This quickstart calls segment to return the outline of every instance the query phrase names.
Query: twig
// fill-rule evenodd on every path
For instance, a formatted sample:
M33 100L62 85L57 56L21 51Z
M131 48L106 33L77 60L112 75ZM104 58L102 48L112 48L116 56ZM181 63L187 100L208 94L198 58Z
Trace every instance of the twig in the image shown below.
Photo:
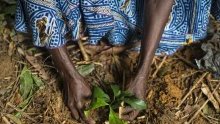
M73 44L67 46L67 50L76 49L77 47L77 45ZM43 55L47 53L44 51L41 52L36 53L35 52L34 57L38 57ZM84 42L81 44L86 45L88 44L88 42ZM76 53L77 53L81 50L79 50L77 48Z
M153 72L152 78L155 78L158 72L164 64L167 58L167 56L164 56L161 63L159 65L154 73Z
M122 117L124 106L124 102L121 102L121 106L119 108L119 118L122 119Z
M217 100L216 100L214 96L211 92L210 88L208 87L209 86L204 83L202 83L202 85L201 89L204 95L205 94L209 100L212 104L215 109L219 112L220 110L219 104Z
M220 120L220 119L215 118L210 116L206 116L209 118L215 121L219 122Z
M2 119L5 123L6 124L11 124L8 119L4 116L3 115Z
M196 69L198 69L198 67L192 63L188 60L187 60L183 57L180 55L176 53L175 52L175 56L179 59L181 60L188 65Z
M82 65L93 64L98 65L102 67L103 67L103 64L98 62L90 61L79 61L81 62L76 62L77 65Z
M79 40L78 43L80 49L82 54L85 61L89 61L90 59L87 53L86 52L86 51L82 42L82 40Z
M6 97L7 101L11 101L11 100L15 95L16 90L19 90L17 89L18 85L18 83L20 78L19 75L16 79L16 81L12 84L14 84L10 93L10 95L7 99Z
M201 108L197 110L197 111L188 122L185 123L187 124L191 123L194 119L200 112L210 100L208 99L207 99L204 104L200 107ZM220 81L219 83L216 87L212 93L213 95L215 93L220 86Z
M23 50L22 48L18 47L17 50L20 54L24 56L29 63L39 72L39 76L43 79L45 80L49 80L50 78L49 74L48 74L44 68L43 66L42 68L42 64L41 66L37 61L35 57L27 55Z
M190 90L181 101L179 105L178 104L177 108L181 108L180 107L187 98L197 86L199 84L200 84L205 77L208 73L209 72L207 72L203 74L199 79L193 86Z
M153 64L154 64L156 68L158 68L157 61L158 57L157 59L157 56L154 56L152 63Z
M213 124L212 120L209 120L211 119L207 117L204 113L200 112L200 115L204 118L210 123Z
M19 112L25 117L34 122L37 123L37 121L32 118L27 114L25 113L20 109L15 106L9 102L9 103L6 104L11 107L15 110Z
M214 96L218 102L220 106L220 96L217 91L216 93L215 91ZM213 86L211 82L213 82L209 79L207 79L209 83L208 83L211 89L212 90L213 90ZM219 82L219 81L218 80L218 82Z
M139 120L146 119L146 116L141 116L136 118Z
M120 46L118 46L110 47L104 50L99 52L100 53L95 54L94 57L100 56L106 54L118 54L125 51L139 46L140 44L140 42L136 42L128 45Z
M123 102L122 100L121 105L119 108L119 118L122 119L123 110L124 106L124 100ZM122 90L125 90L125 84L126 81L125 77L126 79L125 71L123 71L123 79Z

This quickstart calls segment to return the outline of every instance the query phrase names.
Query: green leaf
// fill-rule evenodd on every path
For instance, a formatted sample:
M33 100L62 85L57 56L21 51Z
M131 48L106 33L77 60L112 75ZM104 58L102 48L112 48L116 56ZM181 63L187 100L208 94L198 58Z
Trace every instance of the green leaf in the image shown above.
M36 75L32 75L32 77L34 81L34 82L38 88L42 88L40 87L44 86L44 84L42 80Z
M121 91L118 85L111 85L111 88L114 94L114 97L117 97L121 95Z
M30 70L28 70L26 66L25 66L22 71L20 77L20 93L23 99L27 99L29 95L31 95L33 94L30 94L32 89L33 89L33 80L32 75Z
M94 64L90 64L86 65L82 65L78 67L77 68L78 72L83 76L85 77L86 76L93 72L95 69L95 68Z
M84 111L85 115L88 116L91 110L92 110L102 107L109 105L108 103L110 100L109 96L100 88L95 86L93 90L92 101L92 102L88 110Z
M135 109L142 110L146 109L147 107L146 103L142 100L135 98L126 98L124 99L125 103L127 103L128 104Z
M116 100L116 101L122 103L120 102L124 101L125 98L130 98L134 97L134 95L127 91L123 91L122 90L121 95L118 96Z
M33 97L32 95L29 95L28 98L27 98L17 106L18 108L22 109L26 108L29 104ZM30 94L33 94L33 90L31 90Z
M90 107L90 110L95 109L109 105L104 99L100 98L96 98L96 100L93 100Z
M28 107L31 102L33 98L33 96L32 95L28 95L30 96L17 106L19 108L23 111ZM18 112L14 115L17 117L21 117L21 113L19 112ZM32 90L31 93L29 94L32 94Z
M84 112L87 118L89 115L91 110L92 110L102 107L109 105L108 103L110 100L109 96L106 94L105 93L101 88L95 86L93 90L92 101L92 102L88 110L84 111Z
M14 122L14 124L22 124L21 120L15 116L11 114L6 114L6 117L10 119L10 120Z
M105 102L109 102L110 101L110 97L100 88L96 86L95 86L93 90L93 97L92 95L93 99L99 98L102 99L104 99Z
M135 96L133 94L128 91L123 91L121 95L121 96L126 97L130 97Z
M125 122L120 119L118 115L114 112L112 108L110 106L109 120L109 124L127 124Z

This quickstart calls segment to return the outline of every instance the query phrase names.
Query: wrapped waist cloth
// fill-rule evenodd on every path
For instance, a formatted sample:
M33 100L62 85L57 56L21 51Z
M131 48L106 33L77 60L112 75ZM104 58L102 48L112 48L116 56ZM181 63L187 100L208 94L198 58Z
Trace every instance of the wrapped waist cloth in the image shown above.
M108 39L109 43L113 45L121 45L128 44L133 39L141 36L143 21L143 6L144 0L17 0L16 20L15 29L21 32L32 32L34 45L42 47L55 48L63 45L67 42L66 35L70 33L73 40L79 38L82 33L86 32L88 35L90 44L94 44L95 45L99 43L100 39L104 37ZM206 35L210 11L214 15L216 19L220 19L220 0L175 0L169 20L166 26L159 46L156 53L164 53L171 54L186 43L187 39L191 38L193 41L203 39Z

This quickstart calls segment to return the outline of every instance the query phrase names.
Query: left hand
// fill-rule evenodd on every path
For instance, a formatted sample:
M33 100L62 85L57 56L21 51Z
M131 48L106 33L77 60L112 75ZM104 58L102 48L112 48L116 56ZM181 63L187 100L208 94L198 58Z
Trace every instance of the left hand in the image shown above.
M131 82L129 82L127 90L134 94L137 98L144 100L145 100L146 88L146 84L145 84L150 67L151 64L153 59L154 54L159 43L165 26L168 20L174 1L175 0L170 0L166 1L162 0L145 0L144 3L144 22L143 33L144 37L141 43L140 59L139 63L138 72L134 78ZM130 108L125 108L125 110L122 114L122 119L127 120L134 120L138 115L140 111Z
M138 98L145 101L146 89L146 83L145 85L147 77L148 76L144 76L140 74L137 75L131 80L127 86L127 91L128 91L134 95ZM122 112L122 119L124 120L131 121L135 119L138 115L140 112L140 110L137 110L130 107L125 107Z

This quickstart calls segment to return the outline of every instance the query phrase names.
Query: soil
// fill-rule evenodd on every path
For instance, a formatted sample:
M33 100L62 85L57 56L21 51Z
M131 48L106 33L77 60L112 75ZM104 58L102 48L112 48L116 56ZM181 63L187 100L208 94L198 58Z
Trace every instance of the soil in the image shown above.
M16 64L14 60L13 62L13 57L11 57L8 55L7 48L7 44L3 43L1 44L0 45L0 97L5 91L6 93L6 89L12 85L13 85L13 81L15 80L17 76L16 75Z
M15 62L13 62L12 58L8 55L7 50L6 44L2 44L0 47L1 51L0 52L0 57L1 59L0 64L0 68L1 72L0 75L0 79L1 81L5 79L4 78L10 77L14 75L13 74L15 69L14 65L15 67Z

